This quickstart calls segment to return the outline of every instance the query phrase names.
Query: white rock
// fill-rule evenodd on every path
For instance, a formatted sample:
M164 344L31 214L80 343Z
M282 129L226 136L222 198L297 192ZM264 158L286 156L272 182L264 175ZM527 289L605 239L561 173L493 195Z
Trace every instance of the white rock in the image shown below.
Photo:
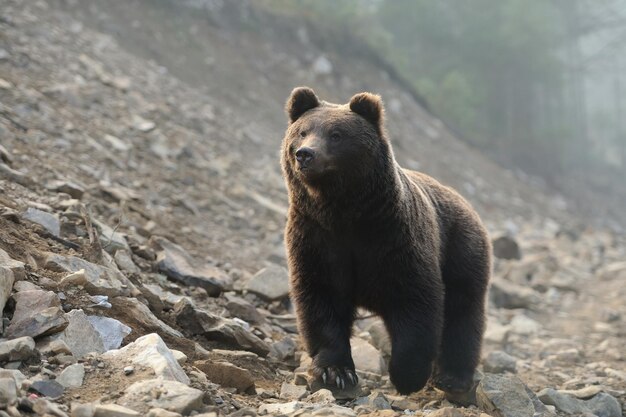
M376 348L366 341L356 337L351 338L351 349L353 358L357 372L365 373L367 375L373 375L380 376L386 373L386 369L385 364L381 354Z
M106 352L102 357L105 359L137 365L147 366L153 369L157 377L166 380L177 381L185 384L189 384L190 380L174 356L172 352L166 345L158 334L152 333L139 338L134 342L129 344L121 349Z
M542 326L536 321L528 317L523 314L519 314L512 318L510 325L512 332L521 335L530 335L538 333L541 329Z
M262 269L255 274L246 285L245 288L248 291L258 295L265 299L270 301L277 300L287 297L289 292L289 281L287 269L277 265L271 265Z
M73 310L65 314L66 319L70 322L58 338L66 343L73 355L77 358L82 358L87 354L92 352L101 353L105 352L104 343L99 332L94 327L88 319L87 315L81 310Z
M95 407L95 411L93 417L137 417L141 415L140 413L128 408L119 405L113 404L97 404Z
M66 388L76 388L82 386L85 373L84 364L73 364L64 369L61 373L56 379L57 383L58 382Z
M87 318L96 331L99 333L103 342L105 351L119 348L124 338L132 332L132 329L119 321L108 317L100 316L87 316Z
M119 404L144 412L154 408L161 408L176 412L181 414L186 415L203 407L203 392L176 381L165 381L161 379L154 379L136 382L126 389L126 393L118 400Z

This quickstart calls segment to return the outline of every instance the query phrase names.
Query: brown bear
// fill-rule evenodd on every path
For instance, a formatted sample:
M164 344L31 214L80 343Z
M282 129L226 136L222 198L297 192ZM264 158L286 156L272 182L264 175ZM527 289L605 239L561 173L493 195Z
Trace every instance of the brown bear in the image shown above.
M458 193L424 174L404 169L397 164L383 126L384 112L381 97L368 93L356 94L346 106L321 101L309 87L294 88L286 106L289 124L282 146L281 164L289 193L289 209L285 234L292 298L295 304L300 332L313 361L311 372L326 384L336 384L339 388L358 383L350 347L351 330L357 306L381 316L390 335L392 352L389 368L390 377L398 392L405 394L421 390L432 375L434 386L449 392L463 392L471 389L473 374L479 361L485 318L485 299L491 268L490 241L478 215Z

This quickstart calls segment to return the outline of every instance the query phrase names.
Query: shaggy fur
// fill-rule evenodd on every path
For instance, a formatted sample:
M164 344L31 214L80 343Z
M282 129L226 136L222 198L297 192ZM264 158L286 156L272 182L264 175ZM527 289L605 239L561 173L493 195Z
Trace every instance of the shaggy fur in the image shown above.
M398 167L383 127L384 111L380 97L367 93L356 94L346 106L321 102L310 88L300 87L292 92L286 107L290 122L282 146L282 167L289 193L289 214L285 233L291 284L291 295L296 307L299 329L313 361L312 374L340 387L357 382L349 343L356 307L363 307L381 316L390 335L393 350L389 368L391 380L399 392L405 394L420 390L432 375L434 384L445 391L462 392L470 389L474 371L479 361L484 324L485 297L490 273L490 242L477 214L459 194L426 175Z

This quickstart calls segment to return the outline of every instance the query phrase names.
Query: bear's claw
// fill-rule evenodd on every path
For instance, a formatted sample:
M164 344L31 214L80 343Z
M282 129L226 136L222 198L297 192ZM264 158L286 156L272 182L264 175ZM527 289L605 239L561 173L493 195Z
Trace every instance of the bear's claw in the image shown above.
M325 385L336 385L338 389L344 390L348 384L349 385L356 386L358 382L358 378L356 374L353 370L348 368L326 367L321 374L321 379Z

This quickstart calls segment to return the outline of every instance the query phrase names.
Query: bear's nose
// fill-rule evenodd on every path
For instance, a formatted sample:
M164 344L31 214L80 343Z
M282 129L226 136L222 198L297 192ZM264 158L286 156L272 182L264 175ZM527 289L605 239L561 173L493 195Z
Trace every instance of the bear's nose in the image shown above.
M313 149L306 147L302 147L297 150L295 154L296 158L297 161L300 166L306 166L314 157L314 153Z

